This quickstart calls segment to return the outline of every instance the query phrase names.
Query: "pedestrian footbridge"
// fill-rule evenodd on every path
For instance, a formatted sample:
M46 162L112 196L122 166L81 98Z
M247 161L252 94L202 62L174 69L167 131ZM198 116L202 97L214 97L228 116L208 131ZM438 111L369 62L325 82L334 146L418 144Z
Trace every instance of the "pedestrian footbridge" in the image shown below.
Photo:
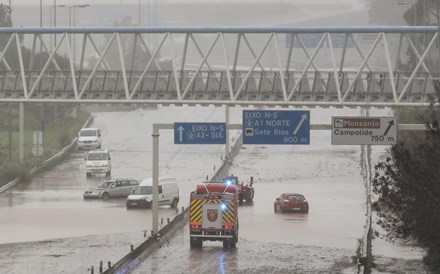
M0 102L124 103L143 104L255 105L278 106L417 106L428 105L438 86L440 70L438 32L437 27L156 27L140 28L8 28L0 29Z

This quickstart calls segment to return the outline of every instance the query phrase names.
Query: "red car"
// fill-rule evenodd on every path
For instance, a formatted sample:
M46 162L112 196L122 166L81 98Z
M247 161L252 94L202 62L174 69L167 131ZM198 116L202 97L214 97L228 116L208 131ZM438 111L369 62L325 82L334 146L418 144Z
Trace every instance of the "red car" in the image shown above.
M297 212L308 213L309 209L309 205L307 201L304 196L304 195L296 193L283 193L278 197L274 203L274 211L275 213L282 212L280 213L291 212Z

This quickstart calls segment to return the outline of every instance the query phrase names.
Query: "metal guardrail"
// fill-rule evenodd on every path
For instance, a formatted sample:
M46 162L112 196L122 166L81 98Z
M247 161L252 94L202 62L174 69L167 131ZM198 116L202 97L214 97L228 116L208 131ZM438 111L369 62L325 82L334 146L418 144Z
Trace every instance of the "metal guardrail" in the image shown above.
M74 150L76 147L77 137L74 137L68 145L64 147L58 152L54 155L39 165L29 170L28 174L32 175L36 175L48 170L53 167L55 166ZM4 186L0 188L0 193L2 193L15 185L20 182L20 178L15 178L14 180ZM94 119L90 116L86 121L82 127L85 127L90 124L93 120Z
M7 184L0 188L0 193L2 193L12 187L19 182L20 182L20 178L17 178Z
M103 273L100 268L100 273L108 274L119 273L129 273L139 266L140 263L148 257L151 253L160 248L171 238L175 235L176 232L184 226L187 222L189 218L189 207L181 213L174 217L172 221L164 226L157 235L149 236L146 240L117 262L113 266L109 261L107 265L108 267ZM94 268L92 266L92 274Z
M29 170L28 174L30 175L34 175L39 174L47 170L48 170L56 165L70 153L76 146L76 142L77 138L75 137L71 142L70 144L63 148L57 153L39 165ZM4 186L0 188L0 193L2 193L15 185L20 182L20 178L17 178L12 181Z

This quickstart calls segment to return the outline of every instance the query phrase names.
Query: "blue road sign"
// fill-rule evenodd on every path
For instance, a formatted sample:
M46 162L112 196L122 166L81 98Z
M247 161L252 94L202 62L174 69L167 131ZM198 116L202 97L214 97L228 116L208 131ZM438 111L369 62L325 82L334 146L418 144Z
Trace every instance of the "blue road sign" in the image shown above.
M310 111L276 111L266 110L262 111L258 110L243 110L243 144L275 144L306 145L310 144Z
M226 144L226 123L174 123L174 144Z
M303 34L298 34L301 38L304 44L305 48L316 48L319 42L324 34L322 33L301 33ZM340 33L331 33L332 48L343 48L345 43L345 38L346 34ZM292 47L292 34L287 32L286 37L286 48ZM294 48L301 48L301 44L296 36L293 45ZM353 48L354 44L352 39L348 39L346 46L348 48ZM329 48L328 42L326 39L322 47L325 48Z

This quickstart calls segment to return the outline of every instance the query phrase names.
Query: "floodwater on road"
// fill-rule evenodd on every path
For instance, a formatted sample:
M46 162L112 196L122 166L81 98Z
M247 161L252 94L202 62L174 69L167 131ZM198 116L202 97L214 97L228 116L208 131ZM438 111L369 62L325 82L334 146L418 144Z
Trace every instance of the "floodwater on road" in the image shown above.
M365 221L365 190L360 163L360 150L358 146L331 146L328 132L319 131L311 133L311 146L243 146L238 157L233 162L231 173L245 181L254 176L255 197L253 205L244 205L239 208L240 228L237 249L223 250L221 242L205 242L202 250L192 250L189 246L189 233L186 227L174 238L140 265L137 273L355 273L355 265L350 262L357 246L357 240L363 236ZM81 195L85 189L96 186L107 178L101 176L86 178L84 167L84 151L78 151L55 168L33 179L32 183L15 187L0 196L0 273L50 273L54 270L66 273L89 273L91 264L97 271L99 260L115 262L128 253L130 244L137 246L145 239L145 233L151 230L151 210L126 210L125 199L84 201ZM118 113L96 113L93 126L100 127L103 135L103 145L111 150L113 165L112 178L129 177L140 179L151 176L151 122L173 122L178 116L183 121L207 119L211 122L225 119L222 111L203 108L174 109L160 108L156 110L140 110ZM178 180L181 197L179 208L188 206L190 193L196 185L212 175L221 162L224 146L172 146L173 133L164 131L160 135L160 175L174 177ZM377 273L425 273L421 261L423 253L419 250L375 240L372 248L380 267ZM298 192L305 195L310 204L309 214L274 214L273 203L282 192ZM312 109L314 123L329 123L330 115ZM160 209L160 218L174 217L177 212L165 207ZM238 109L232 122L240 121Z
M240 153L234 160L234 164L230 172L245 182L252 175L254 179L255 196L253 204L239 207L239 241L236 249L223 249L221 242L204 242L202 249L189 248L189 232L186 228L164 248L156 252L140 265L134 273L300 273L357 273L357 265L350 260L356 253L358 241L365 234L366 214L366 191L361 162L362 158L360 146L331 146L329 133L321 131L311 133L312 145L291 147L255 145L243 145ZM422 263L423 250L402 245L388 243L377 238L373 243L373 252L378 266L373 273L428 273ZM309 214L275 214L273 210L274 201L282 192L295 192L304 194L310 205ZM372 162L379 160L384 150L379 149L373 157Z

